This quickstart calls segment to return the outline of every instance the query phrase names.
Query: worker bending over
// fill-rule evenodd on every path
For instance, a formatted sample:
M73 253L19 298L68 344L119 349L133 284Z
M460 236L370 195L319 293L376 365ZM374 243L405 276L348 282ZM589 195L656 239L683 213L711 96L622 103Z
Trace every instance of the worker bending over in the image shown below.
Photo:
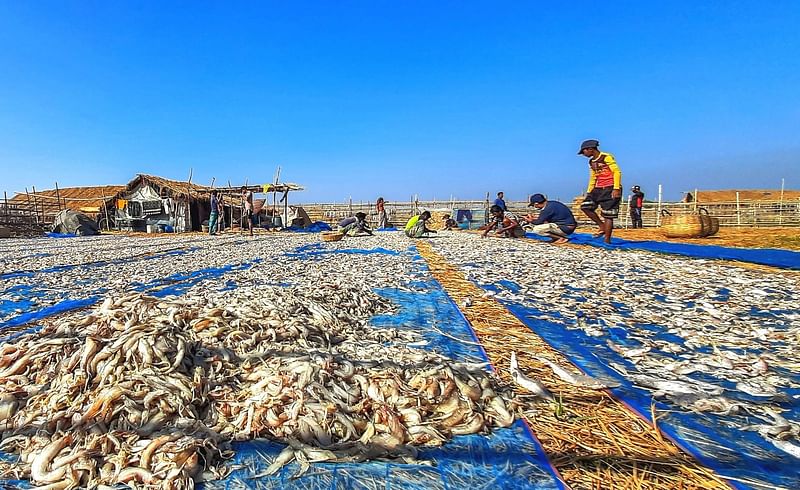
M540 211L538 216L528 215L525 220L533 226L532 232L537 234L550 237L551 243L558 244L566 243L569 239L569 235L573 233L577 227L577 223L572 212L567 206L560 202L547 200L544 195L538 193L531 196L529 205Z
M362 212L357 212L355 216L346 218L340 221L338 225L338 231L346 235L353 236L360 234L366 234L372 236L373 234L366 221L366 214Z
M520 220L512 213L508 211L504 211L499 205L493 205L490 209L492 220L487 227L482 236L486 237L492 229L497 229L496 234L497 236L509 238L519 238L525 236L525 232L520 224Z

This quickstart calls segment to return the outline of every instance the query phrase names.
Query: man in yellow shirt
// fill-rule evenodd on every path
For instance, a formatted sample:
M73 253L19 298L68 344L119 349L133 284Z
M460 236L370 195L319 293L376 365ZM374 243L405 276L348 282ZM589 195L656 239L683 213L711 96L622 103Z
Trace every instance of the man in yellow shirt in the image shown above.
M420 215L416 215L411 217L405 226L404 229L405 234L410 238L420 238L424 236L428 233L436 233L436 231L428 229L426 226L426 222L431 218L431 213L428 211L423 211Z
M582 211L594 222L599 226L600 232L594 236L605 236L605 243L610 243L613 230L613 219L618 216L621 197L621 172L613 155L599 150L599 142L595 140L587 140L582 143L578 154L587 157L589 161L590 178L585 199L581 206ZM596 211L599 206L601 208L602 220Z

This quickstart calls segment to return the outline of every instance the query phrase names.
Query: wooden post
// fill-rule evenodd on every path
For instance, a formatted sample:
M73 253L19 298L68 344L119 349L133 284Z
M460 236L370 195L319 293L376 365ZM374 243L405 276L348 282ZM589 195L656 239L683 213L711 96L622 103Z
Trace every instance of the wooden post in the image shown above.
M60 213L61 209L61 205L60 194L59 188L57 182L55 182L56 197L57 201L58 210Z
M31 203L30 196L26 186L25 191L27 199L28 207L27 209L28 213L28 214L29 219L31 215Z
M623 226L626 230L628 227L628 223L630 215L630 204L632 196L629 196L629 197L625 203L623 203L622 210L625 216ZM625 212L625 206L627 206L627 212Z
M782 215L784 198L785 178L781 178L781 190L779 208L779 214L778 218L779 222L779 225L782 225Z
M36 194L35 186L32 186L32 191L34 199L34 210L36 214L36 218L37 224L38 224L44 220L42 219L40 220L39 210L38 205Z
M189 231L193 231L193 227L191 213L191 181L193 173L193 168L190 168L189 176L187 183L187 201L188 221L188 225Z
M698 203L698 190L699 189L695 188L694 193L694 197L693 201L694 205L694 211L697 211Z
M659 184L658 187L658 203L657 207L656 224L657 227L660 226L661 219L662 201L662 191L663 189L661 184Z
M740 200L740 195L738 191L736 193L736 203L737 221L737 225L741 227L741 221Z
M108 213L107 204L106 198L103 190L102 192L103 204L104 213L106 218L106 231L110 231L110 221Z
M8 202L6 190L5 192L4 190L5 213L3 213L7 216L9 216Z

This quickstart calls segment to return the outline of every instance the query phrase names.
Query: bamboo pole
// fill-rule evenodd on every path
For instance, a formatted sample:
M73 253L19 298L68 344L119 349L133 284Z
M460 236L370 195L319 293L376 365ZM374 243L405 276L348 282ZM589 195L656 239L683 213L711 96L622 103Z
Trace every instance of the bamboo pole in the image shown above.
M44 221L43 220L43 215L41 220L40 218L39 211L38 207L36 189L35 191L35 186L32 186L32 191L34 199L34 209L36 216L36 220L37 224Z
M656 219L656 227L660 226L661 219L662 203L662 190L663 192L662 184L658 184L658 205ZM696 200L696 195L695 198Z
M779 225L783 225L782 219L782 215L784 198L785 178L781 178L781 192L780 197L779 212L778 219Z
M187 182L187 200L188 222L188 231L193 231L192 212L192 205L191 186L191 182L193 174L193 168L190 167L189 176Z
M61 210L61 206L60 193L59 188L57 182L55 182L56 197L58 209L59 213Z
M25 191L27 199L28 206L27 208L28 216L30 219L31 215L31 202L30 195L29 195L27 187L25 187Z
M110 221L109 217L108 212L106 197L104 191L102 191L104 213L106 218L106 231L110 231Z
M740 199L740 194L737 190L736 195L736 205L737 221L737 225L741 226L741 220Z

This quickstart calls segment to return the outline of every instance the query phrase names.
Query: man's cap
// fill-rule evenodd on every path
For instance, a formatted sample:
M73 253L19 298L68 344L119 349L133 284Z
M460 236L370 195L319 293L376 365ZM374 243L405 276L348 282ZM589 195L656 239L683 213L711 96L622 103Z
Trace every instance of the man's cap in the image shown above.
M578 152L579 156L580 155L584 149L591 148L596 148L600 145L598 140L590 139L591 140L586 140L581 143L581 145L580 149Z
M640 186L636 185L635 185L630 189L636 191L640 190Z
M530 197L530 202L528 206L532 206L534 204L542 203L546 201L546 197L542 194L538 193L534 194Z

